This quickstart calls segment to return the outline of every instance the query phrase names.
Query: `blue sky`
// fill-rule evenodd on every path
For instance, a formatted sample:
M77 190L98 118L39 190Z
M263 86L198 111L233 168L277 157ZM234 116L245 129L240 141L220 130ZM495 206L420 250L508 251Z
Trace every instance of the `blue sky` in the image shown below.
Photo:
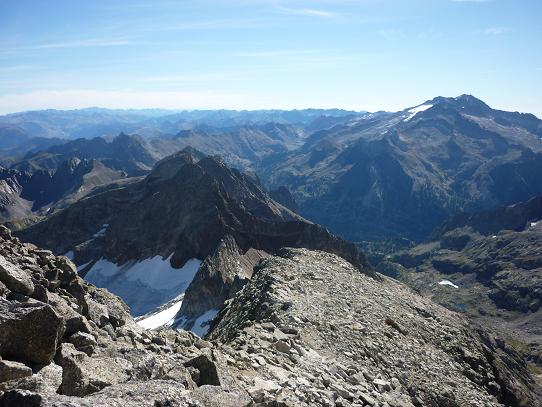
M339 107L360 110L397 110L418 104L437 95L454 96L468 92L498 108L535 113L542 118L542 2L538 0L329 0L310 1L252 0L143 1L69 0L0 0L0 113L47 108L77 108L91 106L118 108L156 107L181 109L210 108L256 109L269 108Z

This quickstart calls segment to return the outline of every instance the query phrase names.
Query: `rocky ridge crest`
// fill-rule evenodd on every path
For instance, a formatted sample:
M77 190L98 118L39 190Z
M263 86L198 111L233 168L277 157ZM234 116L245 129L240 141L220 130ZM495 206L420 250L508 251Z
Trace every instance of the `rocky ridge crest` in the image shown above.
M0 228L0 406L169 406L365 406L536 406L540 400L537 388L520 358L499 339L470 325L458 315L423 299L401 284L388 279L380 281L361 273L349 263L333 254L303 249L285 249L277 256L264 259L255 269L252 278L219 314L206 341L187 331L144 331L135 324L123 302L105 290L94 287L77 276L74 266L68 259L20 242L5 228Z

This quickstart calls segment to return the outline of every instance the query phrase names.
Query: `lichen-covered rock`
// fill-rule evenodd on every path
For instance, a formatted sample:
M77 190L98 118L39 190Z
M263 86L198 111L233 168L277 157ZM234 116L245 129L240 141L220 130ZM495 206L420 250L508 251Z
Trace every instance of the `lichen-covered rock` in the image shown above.
M64 322L55 312L51 306L34 300L30 300L26 302L10 301L0 297L0 355L7 358L11 357L34 364L46 364L52 361L56 351L56 347L64 331Z
M32 375L32 370L28 367L22 363L5 360L0 360L0 383L3 382L14 380L26 377Z
M34 290L34 285L29 275L21 270L19 267L9 262L0 254L0 280L11 291L25 295L31 295Z

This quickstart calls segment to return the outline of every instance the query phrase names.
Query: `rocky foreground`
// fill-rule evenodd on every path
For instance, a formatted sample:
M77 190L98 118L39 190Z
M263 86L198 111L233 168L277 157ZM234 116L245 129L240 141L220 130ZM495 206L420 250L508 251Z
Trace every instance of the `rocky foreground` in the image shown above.
M136 325L120 299L83 281L70 261L30 245L22 244L4 228L0 229L0 406L338 406L538 406L542 401L540 392L521 358L496 336L471 325L461 316L423 299L399 283L362 274L348 262L332 254L304 249L287 249L260 262L251 279L217 316L206 341L187 331L144 331Z

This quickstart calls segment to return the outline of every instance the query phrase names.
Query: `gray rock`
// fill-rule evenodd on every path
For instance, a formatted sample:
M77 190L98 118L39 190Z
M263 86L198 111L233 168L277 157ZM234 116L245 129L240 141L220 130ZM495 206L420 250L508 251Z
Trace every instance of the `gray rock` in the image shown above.
M260 403L266 401L266 398L280 390L280 386L274 382L270 380L264 380L259 377L255 378L252 386L247 389L249 394L255 402Z
M86 315L89 319L93 321L100 327L102 327L109 323L109 315L107 307L104 305L100 304L92 299L88 294L84 299L84 302L86 310Z
M19 267L6 260L4 256L0 255L0 281L3 282L8 289L14 292L30 296L34 290L34 285L29 274L20 269Z
M42 407L43 399L41 395L27 390L21 390L17 389L7 391L0 395L0 407Z
M209 356L205 354L201 354L185 363L185 367L192 368L194 373L192 377L193 379L199 386L204 385L211 385L220 386L221 384L219 373L219 371L215 363Z
M42 394L56 394L62 382L62 368L54 363L51 363L41 368L33 375L3 383L0 383L0 391L5 391L16 388L18 389L27 390Z
M291 347L287 342L280 340L273 344L273 347L278 351L286 354L290 353Z
M66 395L79 397L89 395L114 384L123 383L130 379L133 366L130 362L123 358L117 357L89 357L85 354L76 350L73 346L74 345L63 343L55 361L62 367L63 371L62 383L60 387L60 393Z
M52 361L56 351L56 346L64 331L64 324L62 320L49 305L33 300L24 303L15 301L11 302L0 297L0 356L5 357L10 357L31 363L46 364Z
M391 386L390 382L380 379L376 379L373 381L373 385L374 385L381 391L389 391L391 390Z
M90 333L92 329L87 319L67 303L64 298L60 297L57 293L48 292L49 303L64 321L65 325L65 335L71 335L79 331L81 332Z
M69 342L74 345L77 350L85 352L89 357L92 353L94 348L97 344L96 339L91 334L82 332L77 332L69 337Z
M371 406L375 406L376 405L376 401L369 395L365 393L359 393L359 398L367 405Z
M17 362L5 360L0 360L0 382L4 382L8 381L22 378L27 377L32 375L32 370L24 364Z
M42 395L27 391L19 390L14 390L4 393L0 398L0 407L84 407L111 406L138 407L180 406L205 407L202 403L192 397L189 391L179 386L177 382L156 380L149 382L140 382L118 385L106 388L98 393L82 398L59 395Z

